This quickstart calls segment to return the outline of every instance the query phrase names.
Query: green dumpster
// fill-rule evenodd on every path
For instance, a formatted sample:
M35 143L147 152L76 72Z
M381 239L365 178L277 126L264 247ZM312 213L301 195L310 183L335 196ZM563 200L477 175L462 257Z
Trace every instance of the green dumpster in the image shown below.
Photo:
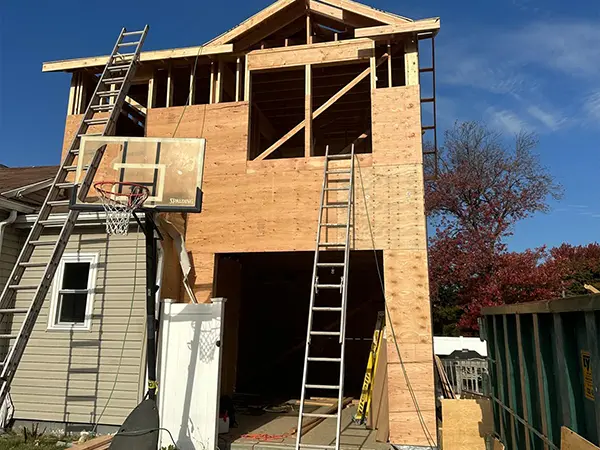
M595 294L547 301L483 308L480 323L481 337L487 341L490 384L489 394L493 401L495 433L508 450L560 449L560 427L566 426L596 445L600 444L600 300L600 294Z

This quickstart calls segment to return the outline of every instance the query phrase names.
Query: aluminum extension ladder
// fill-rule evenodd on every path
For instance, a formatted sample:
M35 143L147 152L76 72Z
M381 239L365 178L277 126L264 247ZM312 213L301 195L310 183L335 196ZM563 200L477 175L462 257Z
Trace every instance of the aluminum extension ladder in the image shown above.
M69 176L73 177L77 168L75 161L79 151L82 136L98 136L114 134L117 120L122 110L127 93L132 81L141 50L148 31L147 25L143 30L129 32L123 28L102 73L74 138L35 221L0 298L0 324L11 327L16 315L24 314L24 319L17 334L0 334L0 340L10 343L6 358L1 362L0 383L0 405L2 405L9 391L14 376L62 256L79 214L78 210L70 210L64 219L50 218L53 208L67 208L70 200L64 200L68 189L74 189L76 184L68 180ZM79 198L85 198L89 190L106 147L101 147L96 152L86 169L86 173L78 193ZM27 269L44 267L43 277L35 284L19 284ZM51 245L53 249L50 258L44 262L29 262L36 247ZM34 293L28 308L15 308L16 294L21 291ZM58 239L54 241L40 239L45 229L49 225L61 227ZM100 128L101 132L87 133L91 126Z
M329 147L326 148L323 183L321 194L312 281L306 343L296 444L296 450L304 448L340 450L341 419L343 403L345 336L348 281L350 236L352 226L351 221L352 217L354 176L354 144L348 154L329 154ZM305 418L337 419L335 445L302 444L302 425ZM306 390L327 390L337 391L337 412L329 414L309 413L305 412ZM339 378L337 384L315 384L307 382L310 364L312 379L317 375L323 364L339 364ZM311 353L311 344L314 337L319 340L329 337L338 338L339 345L338 350L333 356L316 355ZM316 328L313 322L315 313L321 315L339 315L339 329L333 331ZM323 305L319 298L319 293L339 291L339 303ZM336 229L345 229L345 238L343 242L328 242L330 231ZM345 210L345 221L331 222L329 211L336 211L336 207ZM330 262L334 255L327 250L343 250L343 261ZM329 196L338 193L348 195L343 201L330 201ZM318 281L337 277L336 270L341 269L339 283ZM349 161L349 165L342 168L330 167L339 161Z

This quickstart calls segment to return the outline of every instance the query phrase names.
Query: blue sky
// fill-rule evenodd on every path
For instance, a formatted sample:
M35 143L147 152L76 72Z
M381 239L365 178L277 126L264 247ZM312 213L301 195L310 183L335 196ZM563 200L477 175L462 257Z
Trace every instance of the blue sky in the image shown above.
M509 246L515 250L544 245L554 246L564 242L582 244L599 240L600 222L599 178L600 174L600 12L596 0L579 0L575 3L561 0L448 1L442 0L416 1L369 0L369 5L413 18L441 16L442 29L436 41L439 128L450 127L455 120L480 120L510 135L523 128L538 133L540 142L538 150L543 163L565 188L564 199L554 203L552 213L538 215L517 225ZM114 13L102 2L59 1L55 2L21 0L3 3L0 10L0 162L9 166L57 164L62 140L70 76L60 73L41 74L42 61L107 54L122 25L137 29L148 23L151 27L145 50L198 45L223 32L270 3L266 0L233 0L226 2L178 2L176 8L163 1L123 2Z

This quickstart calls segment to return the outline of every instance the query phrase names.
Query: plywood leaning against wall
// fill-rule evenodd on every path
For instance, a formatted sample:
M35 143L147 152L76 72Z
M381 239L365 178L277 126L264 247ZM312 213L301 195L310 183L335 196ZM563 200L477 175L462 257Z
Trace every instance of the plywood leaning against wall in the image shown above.
M444 450L486 450L485 436L493 434L493 419L491 407L489 399L480 399L476 400L466 399L442 399L442 440Z
M561 450L600 450L600 447L597 446L591 443L568 428L563 426L561 429Z

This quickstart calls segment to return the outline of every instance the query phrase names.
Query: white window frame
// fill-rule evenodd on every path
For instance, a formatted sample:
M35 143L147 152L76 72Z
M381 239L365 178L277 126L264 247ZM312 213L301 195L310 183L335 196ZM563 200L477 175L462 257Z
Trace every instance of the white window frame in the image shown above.
M48 324L47 330L76 330L91 331L94 298L96 283L99 253L65 253L61 259L55 275L52 288ZM85 318L83 323L62 323L58 322L58 311L61 293L81 293L87 291ZM91 264L88 276L88 284L86 289L82 290L65 290L61 289L64 273L65 263L87 262Z

